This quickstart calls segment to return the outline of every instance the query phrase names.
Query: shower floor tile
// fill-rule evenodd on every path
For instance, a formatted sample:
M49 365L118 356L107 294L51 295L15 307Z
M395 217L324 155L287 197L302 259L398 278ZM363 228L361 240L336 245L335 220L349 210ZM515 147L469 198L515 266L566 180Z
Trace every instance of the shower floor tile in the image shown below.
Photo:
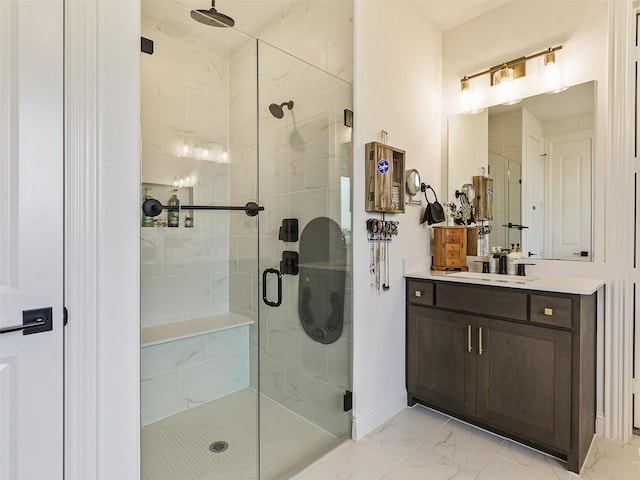
M141 433L141 460L142 480L253 480L257 479L256 394L255 390L247 389L182 412L144 427ZM260 454L262 467L261 480L273 480L287 478L288 473L311 462L327 451L338 442L337 438L270 399L262 395L260 416L262 421ZM226 441L229 446L225 451L218 453L210 452L209 445L216 441Z

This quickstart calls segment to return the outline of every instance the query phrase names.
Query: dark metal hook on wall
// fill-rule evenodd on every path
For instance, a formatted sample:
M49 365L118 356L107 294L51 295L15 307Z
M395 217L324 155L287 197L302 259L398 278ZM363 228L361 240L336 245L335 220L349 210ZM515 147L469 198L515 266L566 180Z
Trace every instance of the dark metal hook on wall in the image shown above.
M181 205L177 207L175 206L162 205L161 202L155 199L148 199L142 204L142 209L145 215L152 217L159 215L164 210L173 210L177 209L188 210L222 210L226 211L233 210L238 210L245 211L247 216L256 216L259 212L264 210L264 206L260 206L254 202L248 202L243 206L223 206L201 205Z

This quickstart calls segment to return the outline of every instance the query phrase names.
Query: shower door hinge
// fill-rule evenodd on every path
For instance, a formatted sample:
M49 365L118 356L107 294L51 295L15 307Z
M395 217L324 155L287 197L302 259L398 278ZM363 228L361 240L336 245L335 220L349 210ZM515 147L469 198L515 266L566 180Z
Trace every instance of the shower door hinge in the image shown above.
M344 126L349 127L353 127L353 111L348 109L344 109Z
M346 391L343 398L343 412L347 412L351 410L353 406L353 394L351 391L347 390Z
M152 55L154 52L154 44L153 40L143 37L141 37L141 52L146 53Z

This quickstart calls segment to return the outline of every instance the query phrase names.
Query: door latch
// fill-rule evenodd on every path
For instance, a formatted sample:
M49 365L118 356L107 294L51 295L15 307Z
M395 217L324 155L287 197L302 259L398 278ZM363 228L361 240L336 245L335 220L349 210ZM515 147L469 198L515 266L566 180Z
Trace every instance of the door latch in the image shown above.
M0 334L22 331L24 335L28 335L53 330L52 313L52 307L45 307L47 308L42 308L23 311L23 323L20 325L16 325L0 328Z

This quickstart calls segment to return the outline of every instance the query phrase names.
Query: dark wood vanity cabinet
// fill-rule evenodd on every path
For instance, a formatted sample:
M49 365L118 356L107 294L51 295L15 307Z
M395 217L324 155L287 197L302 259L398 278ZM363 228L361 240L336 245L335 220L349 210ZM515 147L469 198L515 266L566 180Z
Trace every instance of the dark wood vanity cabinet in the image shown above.
M569 470L579 472L595 431L595 294L586 296L412 279L407 280L407 384L409 404L422 403L558 456L567 460Z

